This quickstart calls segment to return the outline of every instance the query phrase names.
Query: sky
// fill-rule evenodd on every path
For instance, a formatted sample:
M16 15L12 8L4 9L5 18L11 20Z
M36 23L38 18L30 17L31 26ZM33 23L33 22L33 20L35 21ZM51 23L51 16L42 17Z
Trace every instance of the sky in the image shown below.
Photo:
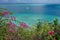
M0 3L42 3L53 4L60 4L60 0L0 0Z

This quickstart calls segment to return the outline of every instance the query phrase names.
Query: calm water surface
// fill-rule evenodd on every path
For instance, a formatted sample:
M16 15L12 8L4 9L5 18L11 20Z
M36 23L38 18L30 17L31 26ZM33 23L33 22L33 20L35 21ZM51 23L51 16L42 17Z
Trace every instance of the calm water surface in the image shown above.
M60 23L60 5L56 4L51 4L45 5L47 4L3 4L1 5L0 3L0 8L7 8L8 10L13 12L14 13L13 16L15 16L17 19L18 20L22 22L25 22L29 25L36 24L38 21L39 18L41 22L42 20L43 24L46 20L50 22L51 22L57 17Z

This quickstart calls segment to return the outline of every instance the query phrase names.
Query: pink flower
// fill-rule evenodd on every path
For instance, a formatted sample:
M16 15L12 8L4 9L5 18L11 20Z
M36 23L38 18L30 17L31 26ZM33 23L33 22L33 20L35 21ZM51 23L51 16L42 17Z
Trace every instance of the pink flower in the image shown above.
M11 29L10 32L14 33L16 31L13 29Z
M19 25L25 28L28 28L28 25L25 23L23 22Z
M8 27L10 27L13 23L10 21L7 26Z
M10 26L12 26L13 22L10 21L8 24Z
M4 16L6 16L10 13L6 11L5 11L3 12Z
M12 25L13 27L17 27L16 24L13 23Z
M54 35L54 31L52 30L51 29L48 33L52 36Z
M8 25L6 26L9 27L17 27L17 25L10 21Z
M10 25L14 24L10 21L9 24Z

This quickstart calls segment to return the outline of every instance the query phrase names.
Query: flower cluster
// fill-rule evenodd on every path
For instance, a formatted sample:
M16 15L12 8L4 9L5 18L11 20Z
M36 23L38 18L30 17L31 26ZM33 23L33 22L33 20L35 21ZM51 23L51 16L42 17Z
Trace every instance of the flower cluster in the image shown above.
M54 35L54 31L52 30L51 29L48 33L52 36Z
M20 22L20 26L22 26L24 28L28 28L28 25L26 23L22 22L21 24Z

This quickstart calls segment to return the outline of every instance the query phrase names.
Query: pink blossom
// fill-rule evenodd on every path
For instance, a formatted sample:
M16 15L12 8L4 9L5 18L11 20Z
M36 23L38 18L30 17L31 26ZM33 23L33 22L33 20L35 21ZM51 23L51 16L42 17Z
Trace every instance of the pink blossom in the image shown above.
M28 25L25 23L23 22L19 25L25 28L28 28Z
M15 27L16 27L16 24L13 23L12 26Z
M14 25L14 23L10 21L8 25L6 26L9 27L17 27L15 23Z
M13 29L11 29L10 32L14 33L16 31Z
M12 26L13 23L10 21L8 25L11 26Z
M10 21L9 24L10 25L14 24Z
M8 27L10 27L13 23L10 21L7 26Z
M4 16L6 16L10 13L6 11L5 11L3 12Z
M54 35L54 31L52 30L51 29L48 33L53 36Z

